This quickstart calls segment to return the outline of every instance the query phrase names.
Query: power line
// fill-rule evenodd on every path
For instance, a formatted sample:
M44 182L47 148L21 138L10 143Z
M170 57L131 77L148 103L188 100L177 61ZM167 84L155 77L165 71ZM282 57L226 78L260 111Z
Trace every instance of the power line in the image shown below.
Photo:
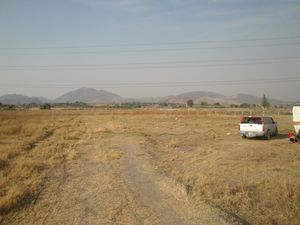
M234 63L212 64L196 64L168 65L157 65L147 66L149 65L136 66L132 65L126 66L102 67L79 67L57 68L6 68L0 69L0 71L67 71L71 70L82 71L114 70L130 70L151 69L156 69L163 68L167 69L178 68L192 68L198 67L196 68L203 67L217 67L238 66L259 65L277 64L280 63L299 63L299 61L291 61L287 60L285 61L277 61L255 62Z
M102 54L119 53L117 54L124 53L130 53L151 52L165 52L172 51L170 52L179 51L194 51L205 50L226 49L232 49L253 48L262 48L260 47L266 48L284 46L295 46L300 45L300 42L293 42L291 43L280 43L268 44L250 45L228 46L224 46L202 47L195 47L173 48L161 48L137 49L119 50L89 51L85 51L75 52L77 51L61 52L57 51L53 52L39 52L29 53L7 52L2 52L3 55L3 53L7 56L8 55L62 55L83 54Z
M75 49L96 48L100 48L121 47L132 47L149 46L178 45L196 44L205 43L225 43L246 42L268 41L288 40L292 40L299 39L300 35L296 36L287 36L277 37L255 38L236 39L218 40L205 40L193 41L171 42L163 42L141 43L128 43L114 44L92 45L83 45L61 46L56 46L34 47L0 47L0 50L39 50L60 49Z
M299 60L300 58L300 57L294 56L290 56L292 57L279 57L259 58L255 58L233 59L224 59L218 60L220 59L200 60L191 60L173 61L151 62L137 62L121 63L117 63L95 64L63 64L41 65L0 65L0 68L4 69L5 68L41 68L62 67L69 67L73 68L82 67L101 67L122 66L134 66L161 65L184 64L205 63L225 62L223 63L230 62L236 62L236 61L240 62L251 61L249 62L258 61L258 62L265 61L270 61L283 62L293 60Z
M285 83L291 83L300 82L300 76L280 78L267 78L253 79L249 79L239 80L241 79L233 80L213 80L186 82L187 81L173 82L135 82L117 83L95 84L96 83L90 84L67 85L65 84L48 84L47 86L38 84L34 85L30 84L31 85L27 85L21 84L23 85L9 84L1 84L0 86L12 88L12 87L21 88L31 88L35 89L44 88L56 89L63 88L63 89L68 88L78 88L84 86L91 86L95 87L95 86L103 88L152 88L175 87L183 87L216 86L224 86L247 85L256 85L260 84L262 85L280 83L280 84Z

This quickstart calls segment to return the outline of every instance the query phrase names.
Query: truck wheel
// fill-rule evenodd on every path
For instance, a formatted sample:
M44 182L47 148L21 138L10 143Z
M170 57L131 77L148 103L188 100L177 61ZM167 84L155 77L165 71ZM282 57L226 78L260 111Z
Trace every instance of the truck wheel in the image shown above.
M246 135L242 135L242 138L245 139L247 138Z
M297 137L295 137L295 142L299 144L300 144L300 139L297 135Z
M279 135L278 134L278 129L276 128L274 135L275 136Z
M270 140L271 139L271 135L269 130L268 130L265 136L266 140Z

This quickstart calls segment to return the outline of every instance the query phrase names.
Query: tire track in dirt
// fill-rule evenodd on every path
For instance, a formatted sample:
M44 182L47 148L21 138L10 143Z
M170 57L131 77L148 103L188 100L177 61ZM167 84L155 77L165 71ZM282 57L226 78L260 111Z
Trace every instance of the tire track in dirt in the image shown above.
M136 141L131 138L123 138L122 147L127 154L127 158L123 159L122 170L126 179L128 187L131 191L133 198L142 206L147 207L150 214L155 217L155 224L185 225L202 224L238 224L240 223L231 217L229 221L229 217L219 210L208 205L203 202L203 205L196 208L191 204L188 198L185 187L177 183L173 180L160 173L151 161L152 161L151 155L147 154L146 151L140 148L139 144L135 144Z
M143 207L147 209L149 216L148 220L150 219L157 224L179 224L186 225L195 223L189 223L183 218L177 214L172 205L168 202L170 197L162 191L159 183L157 182L162 182L162 180L156 181L158 177L154 178L155 176L143 159L141 161L141 155L137 159L137 146L132 144L127 143L126 150L124 150L128 152L128 157L123 163L123 170L125 174L127 187L134 200L139 203L139 207Z
M35 204L15 213L13 217L4 224L40 224L51 225L57 224L76 225L87 224L112 225L116 224L139 225L164 225L233 224L224 219L219 211L204 204L200 207L195 208L188 200L184 187L177 184L172 180L159 172L146 150L141 147L141 142L146 141L140 135L107 133L103 134L96 133L97 123L91 118L85 118L86 135L82 138L89 144L77 146L75 159L71 160L66 156L60 164L52 170L45 183L44 188ZM111 148L123 155L119 158L106 157Z

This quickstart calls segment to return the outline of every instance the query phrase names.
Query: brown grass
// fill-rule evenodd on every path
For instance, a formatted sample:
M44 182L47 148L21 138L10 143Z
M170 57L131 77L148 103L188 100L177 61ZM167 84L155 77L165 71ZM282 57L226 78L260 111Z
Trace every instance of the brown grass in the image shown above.
M55 118L51 112L31 111L24 111L22 112L0 112L0 178L0 214L8 212L14 209L17 209L33 201L36 197L42 187L45 178L56 164L60 163L65 153L74 151L78 139L81 137L83 126L79 125L78 116L71 112L68 115L63 112L56 112ZM76 125L77 131L72 133L68 132ZM70 129L66 129L62 126L68 126Z
M142 114L140 111L136 114L129 113L125 116L115 117L115 120L126 125L133 134L139 134L145 138L144 145L145 150L153 156L162 172L173 178L185 187L186 193L195 204L205 201L210 204L253 224L298 224L300 217L300 171L300 146L290 144L286 137L287 132L292 129L292 116L283 116L273 115L279 126L280 134L278 138L268 141L260 139L250 140L242 140L238 133L238 124L241 116L230 112L210 111L198 111L188 112L183 110L169 112L160 112Z
M81 157L78 146L90 144L87 138L90 131L100 135L112 136L120 134L133 136L139 141L146 153L150 154L153 161L160 171L184 187L187 195L193 204L197 205L204 201L253 224L298 224L300 220L300 145L291 145L285 137L289 130L293 130L291 116L280 116L275 111L274 118L278 123L280 134L278 138L267 141L258 139L252 140L242 140L238 133L238 125L241 115L254 112L221 109L185 110L170 110L148 109L144 110L127 110L105 111L92 110L86 111L56 111L54 118L52 112L31 111L15 112L0 112L0 212L6 212L35 200L39 191L43 186L44 179L48 176L52 168L63 160L75 160ZM104 149L101 160L105 162L117 160L123 158L123 153L116 149L113 143L102 143L110 148ZM88 124L90 120L99 123L98 127L92 131Z

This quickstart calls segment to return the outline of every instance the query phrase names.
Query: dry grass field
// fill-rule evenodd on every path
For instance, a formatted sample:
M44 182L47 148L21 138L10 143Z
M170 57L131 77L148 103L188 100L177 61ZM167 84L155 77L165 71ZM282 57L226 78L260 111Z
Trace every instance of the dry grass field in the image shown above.
M278 123L279 135L268 141L261 139L244 140L238 135L238 124L241 116L239 112L234 113L224 110L154 110L80 110L22 111L0 112L0 224L263 224L300 224L300 145L289 143L285 135L292 130L292 116L272 115Z

